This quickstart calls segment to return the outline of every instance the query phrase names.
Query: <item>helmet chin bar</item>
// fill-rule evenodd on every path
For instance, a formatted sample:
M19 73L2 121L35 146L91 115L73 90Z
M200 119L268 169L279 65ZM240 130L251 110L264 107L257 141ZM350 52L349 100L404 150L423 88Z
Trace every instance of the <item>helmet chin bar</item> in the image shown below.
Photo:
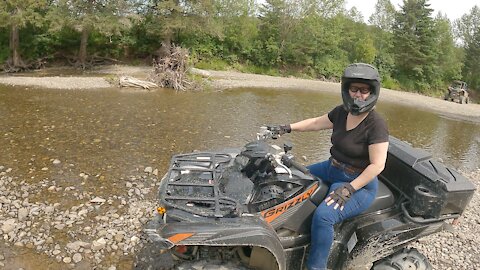
M370 103L375 102L374 98L370 98L370 95L366 100L362 100L357 98L351 98L350 96L350 100L347 102L347 106L346 109L353 115L358 115L372 110L373 108L374 107L369 108Z

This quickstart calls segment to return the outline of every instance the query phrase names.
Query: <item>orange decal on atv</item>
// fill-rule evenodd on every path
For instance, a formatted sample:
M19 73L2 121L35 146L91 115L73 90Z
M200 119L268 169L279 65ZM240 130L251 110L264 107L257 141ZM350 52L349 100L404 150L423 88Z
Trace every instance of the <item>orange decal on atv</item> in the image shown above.
M194 234L192 233L182 233L180 234L176 234L168 238L168 240L170 240L172 242L176 244L177 243L192 236Z
M310 197L318 187L318 183L316 183L313 187L301 194L295 197L290 200L283 203L273 208L271 208L261 212L261 214L265 219L268 223L270 223L280 216L282 214L292 207L304 201Z

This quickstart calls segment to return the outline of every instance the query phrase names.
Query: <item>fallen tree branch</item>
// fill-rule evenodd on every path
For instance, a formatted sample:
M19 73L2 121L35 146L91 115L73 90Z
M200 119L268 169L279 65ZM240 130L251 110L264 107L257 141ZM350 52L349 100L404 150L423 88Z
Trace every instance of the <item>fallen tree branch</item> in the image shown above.
M119 80L120 86L123 87L137 87L145 89L149 89L151 88L158 87L158 85L152 82L136 79L136 78L128 76L121 76Z

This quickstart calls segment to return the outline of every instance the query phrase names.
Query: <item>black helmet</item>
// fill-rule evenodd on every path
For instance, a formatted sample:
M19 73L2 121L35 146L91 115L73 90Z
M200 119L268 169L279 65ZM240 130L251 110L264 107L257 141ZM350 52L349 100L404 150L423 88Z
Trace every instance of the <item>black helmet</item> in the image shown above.
M378 72L376 68L371 65L363 63L355 63L350 65L346 68L342 77L341 87L343 103L346 110L354 115L358 115L364 112L371 111L374 107L378 99L380 90L380 77ZM360 83L364 83L369 85L371 91L369 97L365 101L357 100L350 97L349 90L350 84L355 82Z

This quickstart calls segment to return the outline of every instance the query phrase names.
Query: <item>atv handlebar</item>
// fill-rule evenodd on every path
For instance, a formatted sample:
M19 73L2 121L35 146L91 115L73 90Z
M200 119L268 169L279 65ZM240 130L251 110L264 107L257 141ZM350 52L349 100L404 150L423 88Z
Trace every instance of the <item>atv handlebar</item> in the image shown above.
M273 132L268 129L269 128L265 126L261 126L263 127L260 127L260 131L257 134L257 140L265 141L269 139L274 139L275 135Z
M305 174L310 174L310 172L307 167L306 167L302 164L298 162L293 159L293 156L287 155L283 155L281 159L282 163L286 166L289 167L293 167Z
M289 168L292 167L300 171L305 174L310 174L310 172L308 168L307 168L302 164L298 162L293 159L293 156L289 155L286 154L287 151L292 149L292 146L289 144L284 146L285 150L285 154L284 152L280 159L281 164L282 164ZM276 134L270 130L267 126L262 126L257 134L257 140L265 141L269 139L278 139L277 134Z

